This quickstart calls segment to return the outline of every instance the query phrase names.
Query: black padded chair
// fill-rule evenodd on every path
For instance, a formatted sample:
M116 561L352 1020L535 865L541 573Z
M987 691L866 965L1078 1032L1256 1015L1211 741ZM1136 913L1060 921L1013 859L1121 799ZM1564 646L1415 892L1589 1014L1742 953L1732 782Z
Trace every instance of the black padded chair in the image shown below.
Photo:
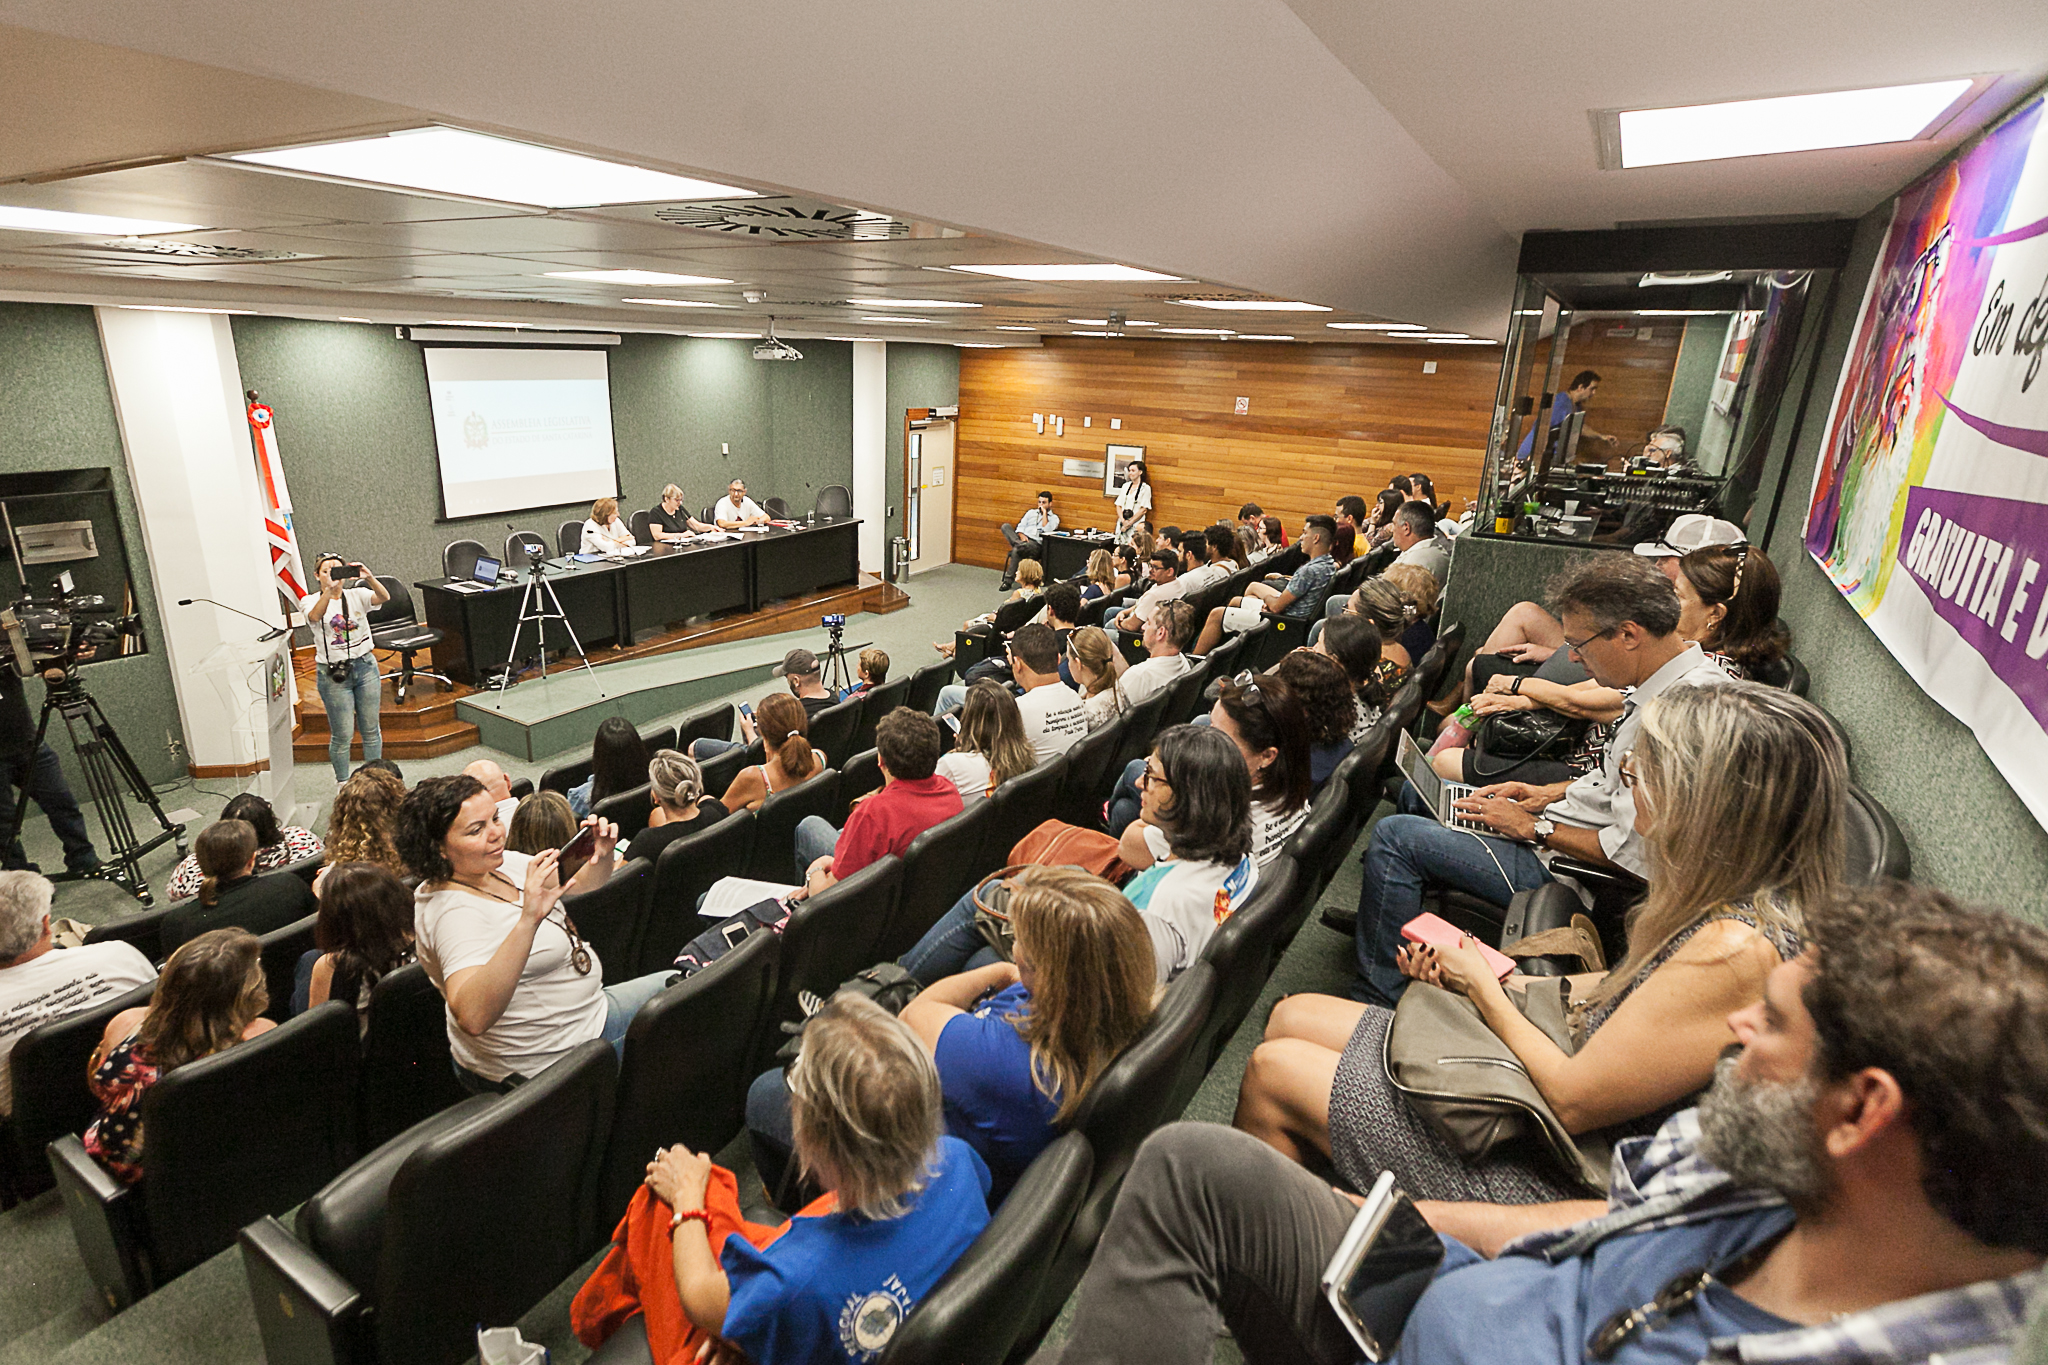
M26 1199L50 1188L55 1181L45 1148L65 1134L81 1134L97 1114L98 1104L87 1087L88 1063L112 1018L125 1010L149 1005L156 985L152 981L97 1003L84 1011L43 1023L18 1038L9 1060L13 1111L1 1130L8 1144L11 1194Z
M1176 1109L1184 1107L1265 986L1275 957L1285 943L1284 935L1299 906L1303 882L1294 860L1283 855L1261 869L1257 886L1241 907L1215 929L1201 957L1215 969L1218 989L1199 1043L1182 1072Z
M833 520L851 517L853 510L852 494L845 485L832 484L819 489L814 508L814 515L820 520Z
M321 868L326 865L326 856L324 852L290 862L273 870L279 872L288 872L301 878L310 887ZM513 796L519 795L518 784L513 783Z
M308 915L298 921L260 936L260 960L265 977L269 1002L263 1016L281 1023L290 1016L290 1006L295 984L297 965L301 957L315 947L314 934L317 915Z
M1464 629L1462 623L1454 623L1441 630L1435 641L1416 665L1411 675L1424 702L1434 699L1441 691L1447 674L1462 648Z
M640 545L651 545L655 543L651 526L651 515L649 510L634 511L628 520L628 524L634 536L636 543Z
M779 967L772 1002L760 1028L754 1057L744 1075L743 1086L772 1064L772 1056L784 1040L776 1025L799 1017L798 994L804 990L827 997L841 982L879 961L895 956L880 941L896 914L905 872L905 860L890 854L796 905L782 931Z
M1067 771L1067 759L1060 755L998 785L985 802L992 808L985 830L980 862L989 870L1005 865L1011 848L1044 821L1053 818Z
M638 787L612 795L597 803L592 809L593 814L618 824L621 838L628 840L646 828L652 809L652 783L642 783Z
M639 950L638 975L669 968L686 944L709 926L696 912L697 901L722 875L743 876L752 853L756 820L755 811L742 810L670 843L656 860L648 914Z
M1192 719L1199 709L1203 690L1212 675L1212 668L1199 663L1171 685L1168 694L1168 699L1161 716L1161 727L1184 723Z
M880 1357L879 1365L1001 1365L1037 1310L1045 1276L1089 1189L1094 1167L1093 1152L1083 1134L1071 1131L1056 1140L1036 1157L981 1234L907 1317Z
M164 957L161 948L161 924L168 912L167 908L157 908L114 919L93 927L86 933L85 944L115 941L129 942L153 962L160 963Z
M929 714L933 712L942 689L955 680L955 666L951 660L942 660L919 669L910 676L911 684L908 697L902 704Z
M663 725L639 732L643 744L651 754L662 749L672 749L676 747L677 735L677 726Z
M1102 809L1114 785L1111 763L1122 746L1125 720L1118 718L1089 733L1069 748L1065 755L1066 773L1053 816L1083 828L1100 828Z
M1160 728L1160 721L1170 694L1162 691L1125 713L1119 746L1109 765L1111 785L1132 761L1146 757ZM1105 801L1110 793L1106 789L1102 794Z
M720 1151L743 1127L746 1091L754 1075L748 1068L754 1058L777 971L780 936L759 932L700 972L657 995L637 1013L626 1035L616 1105L599 1192L599 1230L613 1227L643 1179L649 1152L680 1143L692 1151Z
M1170 985L1146 1029L1098 1078L1076 1110L1069 1128L1086 1136L1096 1157L1087 1195L1049 1270L1027 1331L1020 1336L1016 1355L1023 1356L1035 1347L1074 1291L1098 1242L1122 1182L1146 1136L1176 1116L1177 1082L1199 1043L1218 989L1214 966L1200 960Z
M1294 931L1327 886L1346 850L1337 843L1346 831L1351 807L1349 787L1334 774L1314 797L1306 818L1283 847L1283 854L1294 859L1301 875L1302 889L1298 911L1284 937L1291 938Z
M576 520L565 520L558 525L557 544L559 555L565 558L580 552L581 547L583 522Z
M478 541L465 539L452 542L443 548L443 574L447 579L462 581L473 578L477 561L481 558L488 557L488 548Z
M761 761L762 755L752 746L728 750L710 759L699 762L706 795L721 799L745 767Z
M780 497L769 497L763 501L762 508L772 519L783 520L789 519L789 509L785 500Z
M553 766L542 773L538 785L540 789L566 794L591 776L594 764L593 756L587 754L581 758ZM659 726L639 732L640 739L650 755L660 749L676 747L677 729L672 726ZM729 717L731 709L729 705L725 708Z
M1319 616L1306 620L1271 616L1258 630L1249 633L1237 668L1261 672L1268 670L1289 652L1307 643L1308 633Z
M372 989L366 1017L361 1072L362 1151L371 1151L410 1127L464 1100L468 1096L452 1071L445 1003L423 966L415 962L383 976Z
M596 1183L616 1091L616 1064L610 1044L593 1039L508 1095L475 1097L401 1135L315 1192L296 1217L297 1237L271 1216L250 1221L238 1240L266 1357L273 1365L316 1360L342 1365L456 1364L474 1356L476 1325L515 1322L566 1278L603 1239L596 1214Z
M794 836L797 826L805 816L831 817L839 779L839 769L828 767L794 786L769 794L758 810L748 876L765 881L791 883L801 880L794 869Z
M1233 677L1238 670L1237 661L1241 655L1250 633L1227 637L1202 658L1207 670L1207 682Z
M856 754L875 747L875 733L880 720L897 707L908 705L914 679L911 675L903 675L872 688L864 694L865 705L848 750L849 754ZM930 705L920 709L930 714Z
M641 857L619 866L602 886L577 894L564 896L559 903L563 912L574 925L581 939L597 952L604 985L615 985L637 977L641 941L646 923L653 884L653 860Z
M545 539L535 532L515 530L508 535L504 543L501 564L506 570L519 570L548 557L548 548Z
M379 680L397 679L396 699L402 703L416 675L431 678L447 686L453 686L448 678L436 672L416 669L415 656L431 648L445 638L442 631L424 625L419 621L409 592L402 581L389 575L379 575L377 580L387 592L389 600L372 610L369 616L373 644L376 649L397 652L400 656L400 668L383 674Z
M853 802L859 797L879 790L885 783L880 767L878 751L871 747L853 755L842 769L830 819L833 824L843 829L848 819Z
M710 706L686 716L676 727L671 747L687 753L692 742L699 738L727 740L733 739L735 711L734 705L728 702Z
M79 1249L97 1291L111 1309L123 1308L233 1244L238 1230L259 1216L284 1212L353 1162L356 1151L356 1088L360 1049L354 1008L331 1000L265 1034L170 1071L143 1095L142 1113L147 1136L140 1183L121 1185L69 1134L47 1149Z
M828 766L837 767L855 752L854 741L866 703L865 696L856 696L819 711L809 718L807 733L812 747L823 753Z
M1902 832L1891 814L1865 790L1851 784L1844 816L1846 843L1845 874L1850 884L1867 885L1882 880L1909 880L1912 873L1911 855Z
M531 779L522 777L510 780L509 793L514 800L521 800L535 792L535 786Z
M977 875L986 870L979 861L988 822L994 817L991 801L970 802L962 812L919 834L903 852L903 893L870 961L894 959L910 949L972 885Z

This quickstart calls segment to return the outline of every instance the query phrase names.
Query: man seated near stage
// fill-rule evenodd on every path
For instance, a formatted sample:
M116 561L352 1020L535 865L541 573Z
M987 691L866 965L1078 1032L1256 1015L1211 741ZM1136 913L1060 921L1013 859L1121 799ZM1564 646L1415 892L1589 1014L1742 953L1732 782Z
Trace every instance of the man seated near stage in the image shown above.
M1452 540L1439 531L1432 506L1420 500L1411 500L1396 511L1390 527L1392 542L1401 550L1395 563L1412 565L1428 571L1440 585L1447 581L1452 553Z
M790 692L803 706L808 720L841 700L822 684L820 662L811 650L795 647L787 652L783 661L771 668L771 675L785 677ZM742 737L738 740L703 738L693 740L688 753L700 763L723 753L750 745L759 737L753 719L743 712L736 719Z
M714 524L700 521L683 510L683 492L677 485L671 483L662 488L660 503L648 513L650 533L656 543L688 540L693 535L718 530Z
M748 496L744 480L735 479L729 484L726 496L712 507L713 519L719 529L730 531L752 526L765 525L770 519L765 511Z
M1059 528L1060 518L1052 510L1053 494L1049 491L1042 491L1037 494L1036 505L1022 515L1016 524L1004 523L999 527L1010 547L999 590L1008 592L1013 588L1020 560L1027 558L1043 560L1042 535Z
M817 894L886 856L902 854L917 835L962 812L962 800L951 778L935 775L941 747L940 725L933 717L906 707L897 707L878 721L875 738L877 762L885 780L881 790L855 800L843 831L820 816L805 816L795 831L795 861L805 896Z
M1399 1331L1398 1365L1737 1365L1901 1365L1939 1360L1994 1365L2013 1359L2030 1303L2041 1301L2048 1241L2048 933L2008 913L1961 907L1937 890L1896 883L1857 891L1807 917L1807 952L1771 972L1762 1000L1728 1016L1735 1043L1699 1105L1616 1147L1607 1199L1531 1205L1418 1202L1446 1252ZM1248 1360L1350 1365L1361 1353L1319 1286L1360 1202L1246 1134L1219 1125L1178 1122L1147 1139L1123 1185L1084 1279L1066 1346L1037 1358L1072 1365L1206 1365L1225 1326Z
M1324 516L1308 517L1300 542L1309 559L1281 587L1267 581L1248 584L1245 594L1229 605L1257 605L1263 615L1294 620L1309 620L1320 614L1336 568L1330 549L1335 535L1334 519ZM1224 616L1229 607L1213 608L1197 642L1196 653L1204 656L1220 642L1225 631Z

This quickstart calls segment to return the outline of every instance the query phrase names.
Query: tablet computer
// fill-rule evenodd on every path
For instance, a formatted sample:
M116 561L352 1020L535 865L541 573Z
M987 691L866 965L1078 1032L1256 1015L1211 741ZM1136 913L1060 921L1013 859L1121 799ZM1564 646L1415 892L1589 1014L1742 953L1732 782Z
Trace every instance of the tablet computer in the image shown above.
M1392 1356L1411 1310L1430 1284L1445 1254L1443 1243L1405 1194L1395 1187L1393 1173L1385 1172L1377 1179L1320 1280L1324 1295L1369 1362L1384 1362Z

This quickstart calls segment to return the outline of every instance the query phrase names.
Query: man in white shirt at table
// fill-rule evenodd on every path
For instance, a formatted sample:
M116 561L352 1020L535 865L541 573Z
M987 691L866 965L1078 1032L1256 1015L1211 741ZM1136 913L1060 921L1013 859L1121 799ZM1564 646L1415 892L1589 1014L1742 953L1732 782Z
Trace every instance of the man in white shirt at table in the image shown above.
M999 591L1011 591L1020 560L1024 558L1043 559L1042 535L1059 528L1060 522L1058 515L1052 511L1053 494L1049 491L1040 491L1033 508L1024 513L1016 524L1004 523L999 527L1010 547Z
M765 525L769 520L767 513L747 495L744 480L735 479L729 484L726 497L717 502L712 509L714 522L722 530L731 531L753 526Z

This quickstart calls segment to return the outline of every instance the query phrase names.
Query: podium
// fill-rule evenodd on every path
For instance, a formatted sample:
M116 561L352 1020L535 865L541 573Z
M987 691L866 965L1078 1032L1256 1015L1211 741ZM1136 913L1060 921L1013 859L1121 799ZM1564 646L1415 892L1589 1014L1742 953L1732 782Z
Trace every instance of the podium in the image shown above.
M245 791L261 795L272 805L281 824L289 824L295 811L293 734L294 722L291 640L289 634L270 641L224 642L203 657L196 672L210 680L222 700L233 767Z

